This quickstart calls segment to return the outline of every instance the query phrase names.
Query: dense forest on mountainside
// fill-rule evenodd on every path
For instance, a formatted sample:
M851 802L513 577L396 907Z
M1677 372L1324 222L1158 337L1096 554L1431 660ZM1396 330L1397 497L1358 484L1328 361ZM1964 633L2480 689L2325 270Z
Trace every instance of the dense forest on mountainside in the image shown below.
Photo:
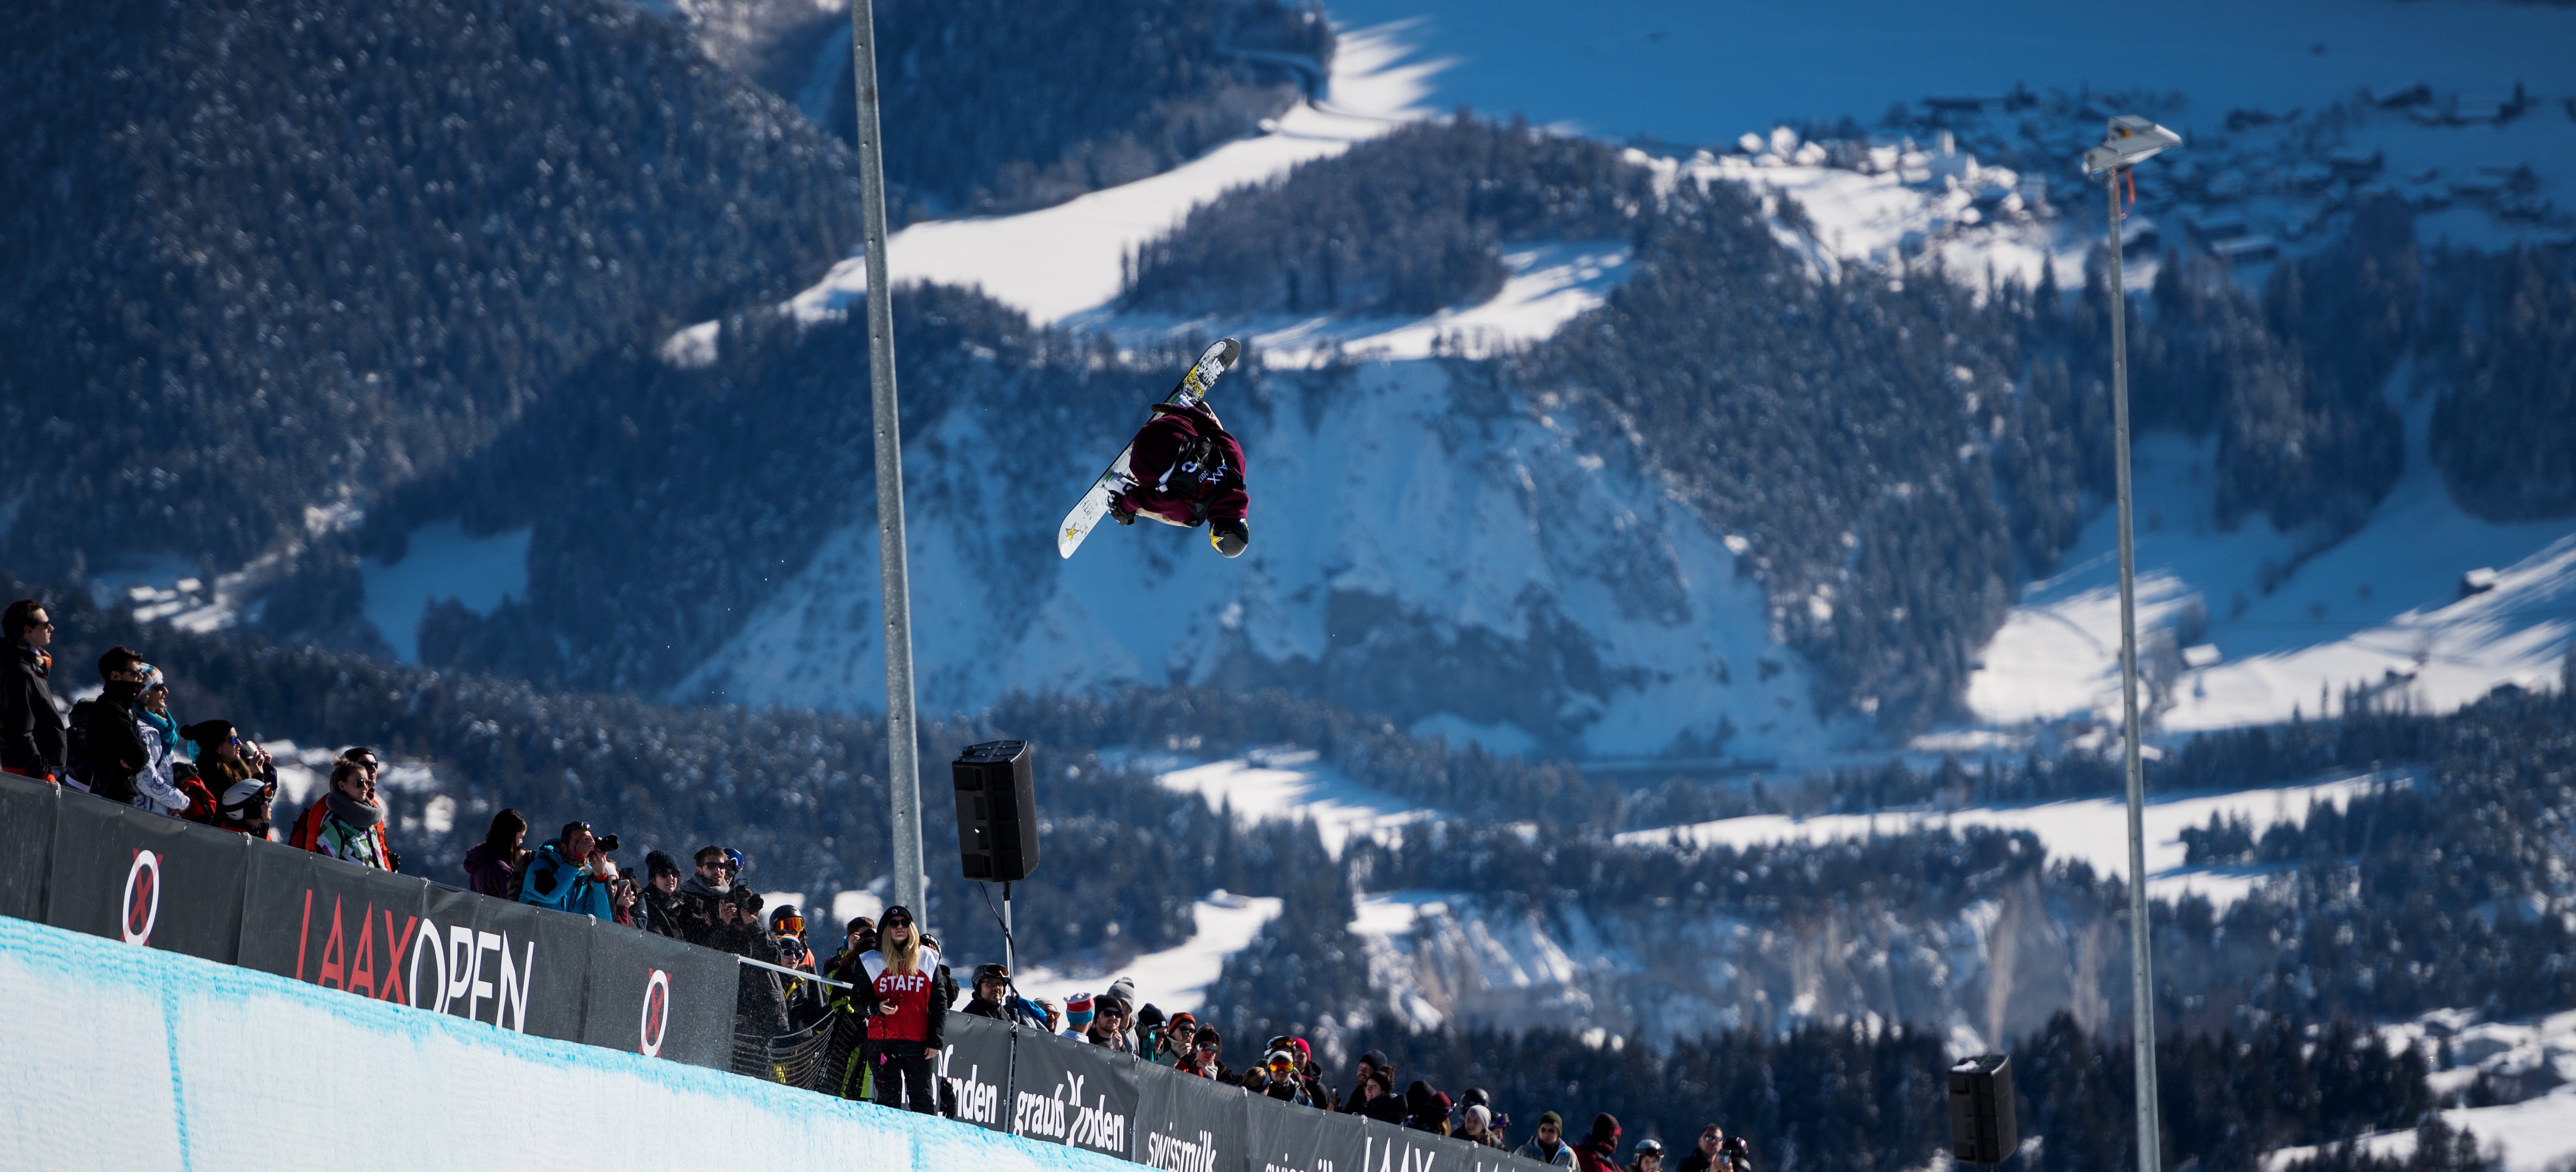
M0 375L0 427L26 455L0 471L0 498L13 501L0 555L49 576L110 555L162 549L227 569L308 528L307 508L368 496L474 450L585 362L738 303L778 297L816 278L858 239L851 157L770 95L708 65L671 22L604 0L538 3L401 0L356 8L297 0L113 0L27 7L0 59L0 97L23 114L0 128L0 329L12 356Z
M471 460L395 492L357 539L364 552L398 561L411 526L452 516L477 533L532 526L528 596L480 617L451 604L433 610L422 630L422 662L610 691L659 692L716 649L772 587L804 566L825 533L874 506L865 322L859 317L807 326L766 311L727 317L718 340L720 360L703 368L676 368L648 354L607 354L568 376L558 392ZM1129 365L1086 339L1031 329L1023 316L975 292L915 284L894 300L907 438L948 413L988 401L1022 403L1027 410L986 413L995 428L1048 447L1047 429L1109 428L1109 404L1132 410L1128 395L1103 394L1103 385L1128 376Z
M2495 521L2547 520L2576 514L2576 247L2544 250L2517 249L2497 257L2463 250L2443 252L2432 261L2427 280L2445 291L2425 330L2430 352L2420 365L2419 387L2438 392L2431 427L2432 453L2453 496L2469 511Z
M1809 1024L1775 1035L1738 1030L1650 1046L1632 1038L1616 1048L1563 1025L1545 1024L1508 1034L1484 1030L1417 1033L1384 1018L1357 1033L1352 1048L1385 1051L1403 1082L1421 1076L1453 1095L1480 1086L1512 1117L1511 1139L1525 1140L1539 1112L1556 1109L1578 1136L1596 1111L1612 1113L1624 1128L1623 1145L1654 1136L1676 1155L1688 1149L1706 1123L1749 1139L1756 1166L1784 1172L1824 1169L1898 1170L1922 1167L1948 1140L1943 1038L1903 1027ZM2165 1157L2177 1167L2196 1159L2210 1172L2253 1172L2274 1148L2331 1142L2365 1132L2414 1126L2437 1105L2426 1083L2430 1057L2408 1047L2392 1055L2380 1038L2331 1022L2313 1040L2285 1022L2243 1034L2170 1034L2157 1046ZM2131 1058L2127 1044L2089 1036L2062 1013L2045 1029L2010 1046L2019 1132L2040 1142L2027 1158L2033 1172L2083 1172L2136 1165L2130 1144ZM2438 1166L2441 1172L2472 1172L2495 1165L2491 1159Z
M888 176L908 189L912 203L891 209L899 217L1022 210L1155 174L1246 134L1300 99L1302 79L1320 80L1333 55L1334 33L1317 0L1078 0L1034 5L1003 0L881 0L874 15ZM845 64L832 92L828 125L843 141L855 141L855 92Z
M2436 717L2354 710L2335 720L2209 735L2150 767L2150 786L2161 791L2239 789L2311 777L2320 768L2426 763L2421 781L2395 776L2344 803L2311 806L2302 825L2276 825L2250 843L2217 825L2193 833L2191 847L2205 863L2272 863L2283 876L2220 912L2200 897L2155 902L2161 1022L2212 1032L2253 1020L2384 1020L2451 1006L2478 1006L2504 1016L2576 1005L2576 884L2563 867L2576 841L2576 657L2558 690L2534 693L2509 686L2454 714ZM1536 909L1544 918L1576 888L1584 908L1654 909L1653 916L1779 917L1785 909L1833 906L1845 913L1924 923L1952 922L1968 904L2026 877L2086 920L2114 921L2126 915L2122 887L2081 863L2053 862L2029 834L1981 830L1900 834L1821 845L1615 846L1575 808L1533 815L1534 830L1497 817L1404 830L1390 846L1355 839L1344 851L1354 882L1369 888L1472 892L1500 907ZM1322 921L1275 925L1228 964L1214 1000L1240 1006L1334 1005L1337 957L1358 954L1357 938ZM1894 766L1848 779L1875 782L1891 807L1928 805L1960 776L1947 768L1896 783ZM2076 773L2116 783L2116 770L2089 767ZM1314 1026L1320 1018L1296 1018L1260 1027Z
M1127 263L1123 301L1132 308L1185 314L1201 312L1414 316L1484 300L1499 290L1506 276L1500 245L1529 240L1625 239L1657 201L1648 172L1622 162L1620 149L1592 140L1534 131L1522 120L1502 126L1463 115L1409 124L1337 158L1303 164L1280 178L1199 206L1172 232L1146 244Z

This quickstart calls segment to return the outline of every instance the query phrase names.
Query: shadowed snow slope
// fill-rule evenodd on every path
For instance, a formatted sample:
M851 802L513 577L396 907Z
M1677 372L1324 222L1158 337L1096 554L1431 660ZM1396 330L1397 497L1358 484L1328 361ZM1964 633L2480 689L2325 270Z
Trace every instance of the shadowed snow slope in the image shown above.
M578 1135L585 1158L605 1167L825 1167L865 1152L864 1167L893 1171L968 1168L1003 1170L1133 1168L1109 1157L1007 1137L958 1123L839 1100L711 1070L588 1046L538 1039L229 966L0 917L0 1051L53 1057L45 1074L0 1099L0 1167L182 1169L199 1172L343 1169L360 1149L365 1167L390 1171L526 1165L533 1137ZM277 1112L243 1108L246 1088L307 1118L378 1121L355 1146L301 1134L281 1143Z

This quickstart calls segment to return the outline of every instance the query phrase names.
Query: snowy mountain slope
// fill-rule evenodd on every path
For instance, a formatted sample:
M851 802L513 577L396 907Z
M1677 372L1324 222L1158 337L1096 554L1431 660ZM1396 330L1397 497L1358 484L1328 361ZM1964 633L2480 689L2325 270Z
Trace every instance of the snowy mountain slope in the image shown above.
M2359 685L2444 711L2505 682L2531 684L2552 676L2576 623L2576 521L2497 525L2468 515L2451 500L2425 448L2428 398L2406 405L2406 467L2397 485L2360 532L2302 559L2304 534L2282 534L2259 518L2228 534L2209 523L2211 444L2158 433L2140 438L2135 499L2141 637L2180 618L2191 599L2206 611L2206 632L2190 640L2211 647L2180 663L2160 725L2173 733L2290 719L2294 711L2320 712L2321 695ZM2029 585L1969 685L1968 704L1983 720L2005 726L2069 716L2119 719L2115 533L2107 512L2090 522L2059 573ZM2461 597L2464 574L2500 569L2489 592Z
M1058 502L1041 496L998 527L978 487L983 469L939 455L992 447L972 412L953 412L907 453L920 701L933 710L977 710L1014 688L1088 688L1128 681L1208 683L1240 688L1284 684L1407 723L1452 716L1454 730L1508 723L1507 747L1583 753L1655 754L1683 737L1749 754L1809 749L1832 738L1809 705L1806 670L1770 640L1759 585L1739 576L1725 538L1646 482L1618 443L1572 434L1540 404L1511 404L1425 360L1272 377L1267 409L1215 400L1251 454L1253 549L1238 563L1214 558L1196 535L1149 524L1099 535L1070 562L1028 557ZM842 708L877 704L874 523L847 525L674 694Z
M1191 207L1234 187L1264 181L1303 161L1332 155L1421 113L1426 80L1442 63L1399 63L1407 51L1394 29L1363 29L1342 35L1328 81L1326 101L1302 103L1271 123L1266 134L1233 143L1160 175L1021 215L944 220L912 226L888 239L888 262L895 281L924 280L976 287L1047 325L1107 302L1118 293L1122 262L1134 248L1171 227ZM837 313L854 305L865 293L864 262L855 256L792 302L799 314Z

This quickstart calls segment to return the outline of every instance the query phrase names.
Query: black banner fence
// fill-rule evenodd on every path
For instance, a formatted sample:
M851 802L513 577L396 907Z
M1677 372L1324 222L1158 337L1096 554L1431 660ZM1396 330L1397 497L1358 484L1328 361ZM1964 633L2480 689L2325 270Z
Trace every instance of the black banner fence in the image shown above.
M258 970L368 998L520 1032L720 1069L731 1067L738 968L734 956L593 919L497 900L126 807L44 783L0 774L0 914ZM1015 1045L1007 1024L952 1011L936 1067L954 1094L959 1121L1180 1172L1534 1172L1545 1166L1494 1149L1279 1101L1094 1046L1023 1028Z
M952 1012L940 1060L964 1121L1041 1141L1077 1146L1174 1172L1534 1172L1547 1166L1490 1147L1280 1101L1076 1041L1022 1028L1014 1074L1008 1024ZM1002 1105L1006 1081L1013 1085L1012 1104Z
M258 970L368 998L476 1021L506 1030L718 1068L729 1065L737 966L732 956L597 920L490 898L135 809L43 783L0 774L0 914Z

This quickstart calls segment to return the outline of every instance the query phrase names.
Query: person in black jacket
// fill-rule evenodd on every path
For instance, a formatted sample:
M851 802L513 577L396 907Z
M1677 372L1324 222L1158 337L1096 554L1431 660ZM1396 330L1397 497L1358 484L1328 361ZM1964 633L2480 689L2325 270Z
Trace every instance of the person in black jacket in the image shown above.
M151 763L151 753L142 736L135 710L143 682L137 668L144 662L138 654L120 645L109 649L98 661L104 689L88 711L84 734L91 793L121 804L132 804L137 794L136 778Z
M66 768L66 726L53 701L48 682L52 662L49 648L54 626L42 604L31 598L12 602L0 616L0 675L0 771L51 781L60 779Z

